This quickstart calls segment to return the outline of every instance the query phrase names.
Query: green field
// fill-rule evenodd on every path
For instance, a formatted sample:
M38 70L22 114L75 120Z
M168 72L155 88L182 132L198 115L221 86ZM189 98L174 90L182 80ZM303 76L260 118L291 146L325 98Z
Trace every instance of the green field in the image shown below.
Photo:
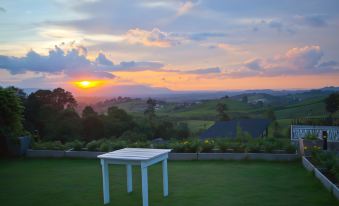
M232 162L228 161L169 161L169 197L162 198L162 185L161 168L159 164L149 168L149 198L150 206L185 206L189 205L200 206L218 206L222 205L229 206L250 205L257 206L333 206L338 205L337 201L321 184L311 173L306 172L299 162L288 163L247 161ZM9 206L45 205L52 206L103 206L100 164L98 160L56 159L13 159L9 160L0 160L0 205ZM130 194L126 193L125 166L110 166L111 206L130 206L141 205L140 168L134 168L134 192Z
M257 94L246 94L249 101L256 101L264 98L269 102L262 107L245 103L241 101L243 95L241 95L225 99L217 99L197 101L195 103L191 104L182 105L182 103L167 102L162 102L156 112L156 116L165 117L178 122L185 122L193 134L195 135L205 130L217 120L217 113L216 108L218 103L223 103L227 105L227 113L232 119L249 118L267 118L266 113L268 109L272 109L274 112L281 129L281 133L287 136L289 127L293 119L300 118L326 118L329 114L326 110L324 100L327 94L319 93L306 93L282 96L274 96L266 94ZM137 99L128 102L118 103L115 105L136 116L143 115L143 112L146 107L145 100ZM272 136L273 130L273 124L269 128L269 136ZM335 113L334 117L339 116Z
M314 99L310 100L307 100L297 104L289 105L281 109L276 110L275 113L278 119L294 118L307 117L324 117L328 116L328 113L326 112L324 100L322 99Z
M191 132L195 134L207 129L214 124L214 121L195 120L185 120L187 121L183 121L181 122L187 123L188 126Z
M217 114L216 109L217 104L219 103L223 103L227 105L228 109L228 113L230 116L234 116L242 114L251 109L251 106L242 102L236 100L228 99L218 100L220 99L216 100L206 100L201 102L201 103L190 106L186 108L178 109L172 109L164 108L164 109L157 112L160 115L164 115L181 119L185 119L208 120L213 120L215 119Z

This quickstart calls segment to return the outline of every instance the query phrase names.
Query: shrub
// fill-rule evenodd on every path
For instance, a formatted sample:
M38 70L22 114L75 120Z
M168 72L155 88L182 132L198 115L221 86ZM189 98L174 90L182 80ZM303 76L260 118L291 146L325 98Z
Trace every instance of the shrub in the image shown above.
M201 143L201 152L211 152L215 147L215 141L213 140L206 140L202 142Z
M137 142L130 143L128 146L132 148L150 148L150 143L147 141L135 141Z
M245 147L245 152L260 152L261 148L261 145L259 141L250 141L252 142L248 142Z
M121 149L126 148L128 144L127 143L126 141L122 140L115 140L117 141L113 141L111 144L111 149L113 150L117 150Z
M108 152L112 150L112 145L110 141L106 140L107 141L104 141L100 144L99 149L101 152Z
M165 149L172 148L168 145L170 144L164 143L157 143L153 145L153 148L161 149Z
M229 149L231 149L231 146L230 141L223 139L219 139L216 141L217 147L217 148L221 150L223 152L225 152Z
M198 139L190 139L192 140L185 141L183 142L184 148L184 152L190 153L194 153L199 152L200 142Z
M87 144L86 146L88 151L98 151L100 143L100 141L92 140L94 141L92 141L88 143Z
M66 147L69 149L72 149L76 151L80 151L83 150L84 142L78 140L74 140L74 141L66 143Z
M185 152L185 145L178 141L174 141L169 143L169 147L174 151L172 152L179 152L177 153Z
M64 146L60 141L50 141L46 142L35 142L32 146L33 149L40 150L65 150L66 148L65 144Z
M291 144L292 143L288 143L284 146L284 150L288 153L295 153L296 151L296 146Z
M231 141L230 144L230 149L231 149L235 152L243 152L245 151L245 147L246 145L238 141Z

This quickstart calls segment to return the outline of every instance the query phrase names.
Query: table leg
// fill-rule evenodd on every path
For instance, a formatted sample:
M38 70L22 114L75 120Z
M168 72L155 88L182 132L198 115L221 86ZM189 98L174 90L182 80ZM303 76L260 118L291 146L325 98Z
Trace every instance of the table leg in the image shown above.
M126 166L127 172L127 192L129 193L133 191L133 179L132 170L132 166L131 164L127 164Z
M168 174L167 163L167 159L166 159L162 161L163 178L163 195L164 197L168 196Z
M142 194L143 206L148 206L148 178L147 167L145 167L141 166L141 170L142 182Z
M110 202L109 187L109 173L107 161L106 163L105 160L101 159L102 172L103 180L103 192L104 200L104 204L108 204Z

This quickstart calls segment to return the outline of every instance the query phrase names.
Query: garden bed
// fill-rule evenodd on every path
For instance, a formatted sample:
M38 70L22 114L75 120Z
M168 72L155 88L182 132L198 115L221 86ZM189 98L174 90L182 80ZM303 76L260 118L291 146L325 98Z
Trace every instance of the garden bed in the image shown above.
M335 197L339 200L339 193L338 182L336 185L333 181L333 177L327 173L325 173L323 174L312 162L310 158L311 157L302 157L302 162L304 166L308 171L313 172L314 172L315 177L318 178L325 188L332 192Z
M279 161L291 161L296 160L300 157L296 154L284 154L262 153L182 153L172 152L168 155L170 160L256 160ZM27 150L27 157L43 157L62 158L60 157L69 158L97 158L97 156L102 154L105 152L85 151L74 151L70 150L66 151L50 150Z

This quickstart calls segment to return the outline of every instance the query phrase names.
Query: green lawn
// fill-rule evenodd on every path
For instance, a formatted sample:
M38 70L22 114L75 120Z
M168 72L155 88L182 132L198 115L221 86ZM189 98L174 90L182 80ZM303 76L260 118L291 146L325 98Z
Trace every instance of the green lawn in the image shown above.
M226 206L230 205L239 206L247 205L270 206L299 206L303 205L308 206L334 206L339 204L310 173L306 172L299 162L287 163L252 162L240 161L235 162L229 161L169 161L169 188L170 194L168 198L162 198L161 166L157 165L150 168L149 173L149 195L150 206ZM101 173L99 160L51 159L22 159L20 160L0 160L0 204L4 206L21 205L25 206L32 205L40 205L57 206L61 205L84 206L90 206L103 205L102 197ZM121 166L110 166L111 205L122 206L141 205L140 172L139 168L134 168L134 191L131 195L126 193L125 168Z

